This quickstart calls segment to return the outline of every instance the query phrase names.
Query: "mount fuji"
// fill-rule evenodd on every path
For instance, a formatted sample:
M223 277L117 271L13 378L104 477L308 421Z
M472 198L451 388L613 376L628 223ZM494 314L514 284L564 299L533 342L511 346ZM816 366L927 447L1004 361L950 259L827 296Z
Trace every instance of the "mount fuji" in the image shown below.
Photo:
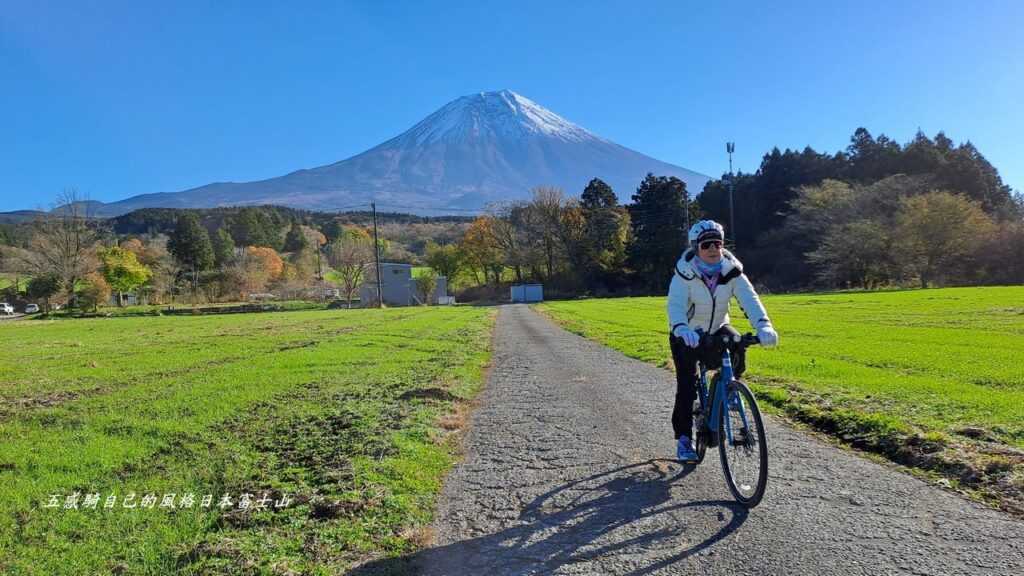
M93 212L99 216L115 216L146 207L187 208L273 204L311 210L330 211L377 202L385 210L427 214L483 210L488 203L527 199L531 187L556 186L577 197L589 180L597 176L612 186L621 200L627 200L648 172L661 176L675 176L685 181L691 194L698 194L710 177L650 157L606 140L510 90L467 95L452 101L396 137L346 160L261 181L215 183L179 192L147 194L97 206Z

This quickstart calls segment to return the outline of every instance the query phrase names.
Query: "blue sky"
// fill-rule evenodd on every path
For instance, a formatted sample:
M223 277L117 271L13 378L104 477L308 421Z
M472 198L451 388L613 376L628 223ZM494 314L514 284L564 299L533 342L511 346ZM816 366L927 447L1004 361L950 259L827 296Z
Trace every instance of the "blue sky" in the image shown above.
M736 166L751 172L771 146L837 151L859 125L905 143L920 128L930 135L942 129L955 141L972 140L1014 188L1024 190L1024 48L1019 29L1024 20L1024 1L793 2L591 2L469 2L93 2L10 2L0 13L0 211L48 206L61 189L72 187L94 199L108 201L142 193L180 190L212 182L262 179L347 158L399 133L453 98L474 92L510 88L600 135L652 156L714 176L726 170L725 140L737 142ZM616 191L622 200L633 191Z

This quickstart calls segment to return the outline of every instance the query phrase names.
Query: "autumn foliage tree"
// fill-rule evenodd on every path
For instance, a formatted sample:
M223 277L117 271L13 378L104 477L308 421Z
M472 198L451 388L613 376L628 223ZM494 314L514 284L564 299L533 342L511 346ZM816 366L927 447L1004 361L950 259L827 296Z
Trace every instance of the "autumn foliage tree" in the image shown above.
M85 309L91 308L95 312L99 305L107 301L111 294L111 287L107 282L103 274L97 272L93 272L86 275L81 283L78 293L81 306Z
M496 237L497 233L495 229L498 224L496 217L488 215L476 218L467 229L460 243L460 247L467 264L476 272L482 273L484 284L492 280L496 284L500 281L501 273L504 267L501 247Z
M249 293L254 293L265 289L268 283L280 277L284 269L284 262L273 248L257 246L249 246L244 251L241 261L241 267L244 277L244 290Z
M981 203L970 199L964 195L951 193L947 191L934 191L929 193L902 199L895 236L898 240L901 258L909 268L915 272L922 288L937 282L946 284L950 278L963 280L980 256L978 248L985 245L985 239L993 235L996 225L983 209Z
M100 250L98 254L101 262L101 271L104 278L112 290L118 293L118 306L123 306L123 292L130 292L145 283L152 275L150 270L137 259L136 253L116 246Z

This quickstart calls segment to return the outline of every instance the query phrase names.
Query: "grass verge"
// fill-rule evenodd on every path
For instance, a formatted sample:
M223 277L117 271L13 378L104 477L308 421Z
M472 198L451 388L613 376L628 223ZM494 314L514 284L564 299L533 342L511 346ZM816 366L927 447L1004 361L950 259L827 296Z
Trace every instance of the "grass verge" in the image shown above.
M745 376L768 408L831 435L856 448L876 453L925 473L951 487L1011 512L1024 515L1024 338L1024 309L1012 303L1024 301L1023 287L992 287L869 293L844 293L769 296L763 299L781 335L782 346L774 350L751 349L748 355L748 372ZM613 347L630 356L665 367L670 366L664 298L629 298L545 303L536 308L571 331ZM747 329L743 314L733 307L736 327Z

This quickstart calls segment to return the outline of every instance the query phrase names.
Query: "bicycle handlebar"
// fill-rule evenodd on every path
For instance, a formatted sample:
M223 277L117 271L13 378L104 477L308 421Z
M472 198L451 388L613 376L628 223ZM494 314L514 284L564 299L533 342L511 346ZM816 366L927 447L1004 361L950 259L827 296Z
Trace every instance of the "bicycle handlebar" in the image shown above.
M721 346L727 347L731 349L747 348L751 346L760 344L759 338L754 334L749 332L743 335L735 334L724 334L720 333L713 335L708 334L698 330L701 338L700 346L706 349Z

